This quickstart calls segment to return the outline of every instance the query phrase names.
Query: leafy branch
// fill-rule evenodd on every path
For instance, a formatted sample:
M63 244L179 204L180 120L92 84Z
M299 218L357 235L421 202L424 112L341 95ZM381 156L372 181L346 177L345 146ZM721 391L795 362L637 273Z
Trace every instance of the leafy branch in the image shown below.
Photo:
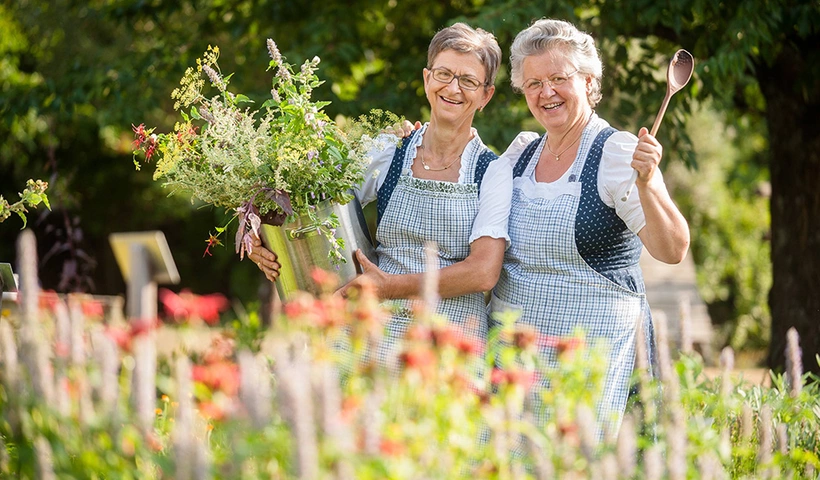
M48 187L48 183L41 180L36 180L29 179L23 192L18 194L21 198L18 202L11 204L0 194L0 223L4 222L13 213L17 214L23 221L23 225L21 229L25 228L27 224L27 219L25 213L29 212L25 207L36 208L41 202L50 210L51 208L47 196L45 192Z

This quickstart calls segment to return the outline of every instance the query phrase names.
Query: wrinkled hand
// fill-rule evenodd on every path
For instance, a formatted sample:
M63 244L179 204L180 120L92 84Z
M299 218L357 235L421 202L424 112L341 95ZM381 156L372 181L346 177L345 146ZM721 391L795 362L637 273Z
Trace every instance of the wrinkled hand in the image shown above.
M340 294L346 298L350 289L361 289L364 285L368 285L375 289L375 291L379 298L384 298L383 294L383 290L387 284L388 278L390 275L379 269L379 267L369 260L361 250L357 249L355 253L357 259L362 267L363 273L359 275L338 289L336 293Z
M253 234L252 235L252 251L247 255L259 268L271 282L275 282L279 275L279 270L281 266L278 262L278 256L273 252L264 247L259 237Z
M400 138L406 138L414 131L421 128L422 124L417 120L414 124L407 120L403 120L403 121L391 126L384 129L384 133L392 134Z
M642 127L638 135L639 141L634 153L631 165L638 173L638 177L636 184L647 185L652 179L657 169L662 157L663 147L654 136L650 135L647 127Z

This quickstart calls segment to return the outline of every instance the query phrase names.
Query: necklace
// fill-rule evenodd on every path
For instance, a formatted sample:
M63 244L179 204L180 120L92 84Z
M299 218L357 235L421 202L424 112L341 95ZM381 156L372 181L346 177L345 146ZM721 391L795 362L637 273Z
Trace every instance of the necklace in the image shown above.
M450 163L441 168L432 168L425 162L424 157L424 145L419 145L417 148L421 150L420 159L424 169L428 171L441 171L445 170L449 168L453 165L460 159L461 155L457 155Z
M551 155L555 157L555 162L559 161L561 155L567 151L570 148L579 140L581 135L577 135L579 136L570 144L567 147L557 154L550 149L548 140L544 143L546 143L546 147L548 151Z

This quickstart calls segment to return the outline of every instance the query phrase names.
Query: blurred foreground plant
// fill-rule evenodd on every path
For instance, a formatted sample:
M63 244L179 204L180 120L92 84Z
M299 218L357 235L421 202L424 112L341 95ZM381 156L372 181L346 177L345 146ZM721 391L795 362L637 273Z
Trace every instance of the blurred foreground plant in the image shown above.
M298 296L284 306L282 315L259 352L251 351L235 340L217 336L204 354L157 358L151 321L129 331L128 350L119 350L99 320L86 318L80 296L52 297L39 308L35 262L23 259L20 303L0 317L0 478L225 478L443 478L498 479L537 478L814 478L820 467L820 380L801 371L796 334L790 338L791 365L786 375L773 375L773 387L746 384L733 378L731 349L723 353L724 374L713 380L705 377L700 357L685 356L671 362L662 320L658 325L661 387L640 362L635 372L639 391L616 436L599 436L595 414L603 368L595 343L580 336L561 339L541 338L504 317L486 346L460 336L423 301L417 307L417 320L400 349L377 356L386 314L368 287L346 299L334 295L334 275L315 272L323 294ZM536 350L554 348L559 362L553 366L538 365ZM539 423L532 420L538 407L548 412ZM25 231L23 245L34 237ZM18 249L29 256L31 245Z

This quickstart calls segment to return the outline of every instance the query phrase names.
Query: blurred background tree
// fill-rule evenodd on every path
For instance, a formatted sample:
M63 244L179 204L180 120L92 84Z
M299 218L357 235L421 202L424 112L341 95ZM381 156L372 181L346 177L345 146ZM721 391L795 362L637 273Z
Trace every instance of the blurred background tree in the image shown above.
M415 120L429 117L420 77L429 40L437 30L460 19L496 34L505 56L493 103L475 119L483 140L500 152L521 128L537 129L522 98L509 89L507 55L513 36L537 17L555 17L570 20L597 37L605 61L604 100L597 111L617 127L636 132L641 125L651 125L665 90L665 67L674 50L685 47L695 55L697 68L691 85L674 98L659 134L666 150L664 167L678 168L668 177L693 229L692 249L703 294L713 315L735 347L770 345L769 364L781 364L786 329L794 324L801 333L805 367L818 371L814 355L820 351L820 295L820 231L810 223L820 217L820 148L817 122L820 8L818 1L690 0L610 2L598 0L535 2L511 0L455 0L431 2L376 0L286 2L279 0L90 0L1 0L0 5L0 194L12 198L29 177L48 179L53 211L33 212L29 224L39 236L44 287L117 294L124 289L106 240L109 232L160 228L168 237L186 287L198 292L223 292L244 301L255 298L263 279L251 263L237 261L231 244L217 250L213 258L201 258L208 232L225 218L225 213L192 205L183 197L168 197L147 171L135 172L130 158L131 124L147 123L168 131L173 122L170 94L184 71L210 45L219 45L224 72L237 72L233 86L255 99L265 98L270 88L264 39L273 38L292 64L317 55L322 59L319 74L327 81L314 95L332 101L328 114L351 116L379 107ZM6 223L0 233L0 259L14 259L15 228Z

